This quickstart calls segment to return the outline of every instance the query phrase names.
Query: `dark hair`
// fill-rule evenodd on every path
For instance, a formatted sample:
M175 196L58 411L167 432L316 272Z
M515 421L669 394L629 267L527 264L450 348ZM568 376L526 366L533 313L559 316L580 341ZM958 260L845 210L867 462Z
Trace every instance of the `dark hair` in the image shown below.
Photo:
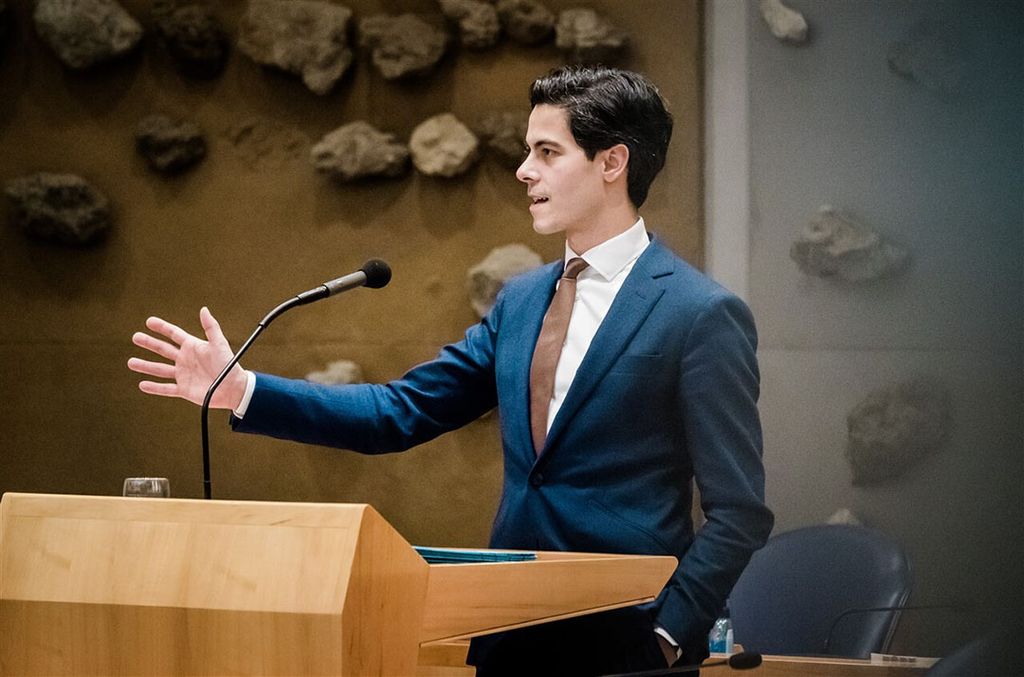
M635 207L640 207L646 199L650 185L664 165L673 125L672 117L656 87L644 76L638 73L599 66L563 66L534 81L530 95L531 107L547 103L567 110L569 127L576 142L585 152L588 159L593 159L597 152L621 143L627 146L629 153L627 168L628 194Z

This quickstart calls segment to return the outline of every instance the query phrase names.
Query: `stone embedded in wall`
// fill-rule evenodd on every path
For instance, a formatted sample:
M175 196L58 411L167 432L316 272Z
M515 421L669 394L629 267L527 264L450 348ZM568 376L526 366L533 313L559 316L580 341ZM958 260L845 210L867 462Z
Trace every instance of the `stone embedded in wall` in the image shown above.
M833 525L842 525L863 526L863 522L848 508L841 508L834 513L827 519L826 524Z
M488 113L481 118L477 130L479 136L484 142L486 147L501 163L510 168L517 168L524 158L524 146L529 117L528 111L504 111Z
M405 145L396 141L393 134L381 132L365 121L357 121L338 128L324 136L311 150L311 159L316 169L342 181L348 181L374 176L395 177L404 174L408 166L409 150Z
M481 318L491 310L498 294L508 279L541 265L543 261L538 254L522 244L510 244L493 249L481 262L467 270L467 286L471 305Z
M135 131L136 148L147 161L150 167L158 172L166 174L175 174L183 171L200 162L206 155L207 145L202 131L196 124L182 120L174 120L167 116L158 114L149 116L140 121Z
M486 49L494 46L498 42L501 32L501 26L497 11L494 5L478 0L440 0L441 11L449 19L457 23L459 33L460 43L471 49Z
M94 243L102 239L111 226L112 218L108 198L84 179L75 175L40 172L11 180L4 188L12 207L12 222L30 237L56 244L71 246L82 246Z
M448 40L448 33L442 28L431 24L413 14L403 14L398 16L378 15L365 18L359 22L360 36L360 45L371 50L372 62L385 79L397 79L425 74L434 68L444 54Z
M918 83L927 89L941 95L952 95L959 91L966 77L967 65L959 42L949 33L930 23L924 23L916 26L902 39L894 43L890 47L887 58L889 68L892 72Z
M225 68L230 51L229 39L226 31L207 6L200 4L177 5L169 3L154 9L157 35L174 62L179 72L188 77L200 79L209 79L219 76Z
M803 231L801 239L791 245L790 256L804 273L815 277L838 279L850 282L866 282L894 274L904 269L909 259L908 253L903 249L885 240L877 233L867 227L842 217L831 207L826 205L820 208L818 213Z
M409 146L413 162L417 170L426 175L449 178L457 176L467 171L475 163L479 156L479 142L476 136L460 121L452 113L444 113L425 120L414 129L410 137Z
M556 27L556 46L565 53L570 60L576 62L593 63L613 61L620 57L628 46L628 36L624 31L613 24L604 16L589 8L566 9L560 13Z
M117 58L133 50L139 42L143 34L142 26L119 4L113 0L38 0L34 8L33 18L37 34L69 68L81 70Z
M316 94L323 95L328 93L342 77L352 63L353 55L348 42L348 24L353 12L344 6L316 0L250 0L248 8L241 21L238 43L238 49L259 64L272 66L300 76L307 87Z
M883 483L898 478L920 459L939 448L948 438L951 421L950 396L945 389L930 381L919 379L901 383L872 392L850 412L847 418L848 440L846 455L853 472L853 484L857 486Z
M499 0L496 7L503 27L507 35L514 41L528 45L536 45L549 40L553 36L556 19L555 15L543 4L535 0Z
M306 380L316 383L328 385L342 385L364 383L363 371L360 365L350 360L337 360L329 363L324 370L311 372L304 376Z
M783 4L782 0L760 0L759 5L760 14L770 29L773 35L780 40L796 43L802 43L806 41L808 32L808 25L803 15Z

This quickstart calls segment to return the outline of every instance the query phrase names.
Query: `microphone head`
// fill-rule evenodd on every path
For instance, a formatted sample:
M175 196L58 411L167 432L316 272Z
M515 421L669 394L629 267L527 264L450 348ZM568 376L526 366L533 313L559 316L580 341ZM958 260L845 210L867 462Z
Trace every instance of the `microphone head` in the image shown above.
M392 275L391 269L387 263L382 260L376 259L371 259L364 263L360 270L366 275L366 279L365 286L372 288L381 288L385 286L390 282Z
M732 669L741 670L752 669L760 666L762 662L762 658L761 654L753 652L748 652L744 651L730 656L728 660L728 664Z

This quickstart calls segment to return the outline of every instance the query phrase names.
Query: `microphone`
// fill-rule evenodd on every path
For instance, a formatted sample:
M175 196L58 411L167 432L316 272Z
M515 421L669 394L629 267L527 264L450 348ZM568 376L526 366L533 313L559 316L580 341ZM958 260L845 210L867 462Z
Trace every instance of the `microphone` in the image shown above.
M358 271L324 283L317 287L301 293L283 302L268 313L241 347L232 357L208 389L201 407L201 420L204 480L204 498L208 500L212 498L209 452L208 415L213 395L216 390L263 330L277 317L293 307L308 304L359 287L382 288L390 282L392 274L388 263L378 259L370 259Z
M358 271L324 283L316 288L300 293L295 298L300 300L293 305L303 305L326 298L345 291L362 286L373 288L381 288L387 285L391 278L391 270L387 263L378 259L373 259L366 262Z
M722 659L717 659L701 663L643 671L608 675L604 677L656 677L666 675L673 675L697 672L706 668L726 666L734 670L746 670L755 668L761 665L763 657L759 653L743 651Z
M744 651L731 656L727 659L728 667L739 670L744 670L756 668L762 664L762 655L758 653Z
M971 605L959 602L938 604L927 604L900 606L857 607L845 609L834 618L830 626L823 645L823 655L829 655L830 648L835 631L842 620L848 616L875 613L932 610L942 610L958 612L966 612L974 609Z

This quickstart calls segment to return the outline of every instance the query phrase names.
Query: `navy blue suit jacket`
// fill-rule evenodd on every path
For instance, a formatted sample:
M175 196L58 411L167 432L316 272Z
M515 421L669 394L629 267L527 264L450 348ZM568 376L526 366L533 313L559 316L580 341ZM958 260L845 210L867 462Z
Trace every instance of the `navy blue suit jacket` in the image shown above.
M323 386L260 374L245 419L232 421L237 430L372 453L403 450L468 423L498 406L504 457L504 484L489 544L499 548L675 555L680 561L677 570L651 609L656 621L685 647L705 652L707 633L749 557L767 539L774 519L765 505L760 425L756 405L759 389L754 323L744 303L654 241L636 262L599 329L552 424L544 449L537 456L530 436L529 373L533 348L563 264L557 261L508 281L489 314L457 343L444 347L435 360L419 365L392 383L345 386ZM695 534L691 518L692 482L695 478L707 522Z

